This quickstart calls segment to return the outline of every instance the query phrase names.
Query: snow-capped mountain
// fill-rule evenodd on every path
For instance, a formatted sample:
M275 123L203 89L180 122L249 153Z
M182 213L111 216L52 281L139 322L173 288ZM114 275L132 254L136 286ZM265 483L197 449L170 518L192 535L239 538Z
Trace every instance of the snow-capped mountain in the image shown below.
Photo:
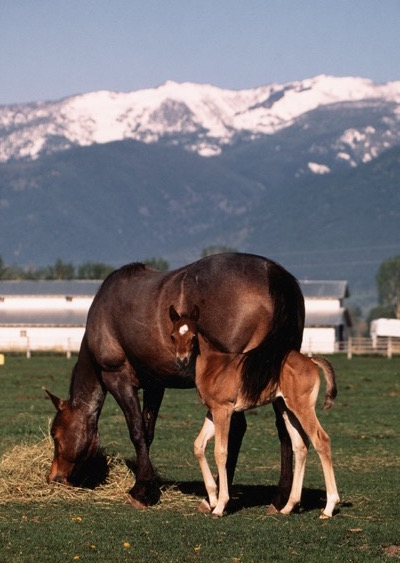
M173 267L198 258L203 248L215 245L266 255L280 262L302 279L347 279L357 302L364 303L374 298L376 270L384 259L400 253L400 81L379 85L365 79L321 76L308 80L239 91L224 90L208 85L166 83L157 88L128 93L96 92L54 101L0 107L0 257L6 265L16 263L25 267L49 265L59 258L78 264L91 260L117 265L154 256L166 258Z
M234 91L201 84L167 82L157 88L125 93L101 91L74 96L58 101L4 106L0 107L0 163L13 159L35 159L45 154L66 150L74 146L86 146L98 143L132 139L147 143L161 142L179 146L203 156L213 156L240 141L251 141L274 134L295 124L310 112L340 104L348 104L354 107L361 103L368 103L368 107L385 108L377 127L376 123L364 124L361 128L344 126L331 141L337 158L351 166L373 159L386 149L400 143L400 81L378 85L367 79L348 77L322 76L281 85L274 84L248 90ZM316 175L330 172L330 164L310 159L304 167Z

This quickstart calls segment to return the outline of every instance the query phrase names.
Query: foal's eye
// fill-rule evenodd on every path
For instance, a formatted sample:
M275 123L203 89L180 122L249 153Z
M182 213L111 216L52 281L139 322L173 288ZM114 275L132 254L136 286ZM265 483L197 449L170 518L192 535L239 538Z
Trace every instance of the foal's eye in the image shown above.
M170 338L173 343L175 342L175 338L174 335L173 336L171 333Z

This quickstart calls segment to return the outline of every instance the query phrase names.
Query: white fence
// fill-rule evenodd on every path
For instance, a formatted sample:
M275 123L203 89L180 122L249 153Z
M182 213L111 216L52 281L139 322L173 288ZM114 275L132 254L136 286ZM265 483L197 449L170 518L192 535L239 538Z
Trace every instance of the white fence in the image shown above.
M12 352L23 353L29 358L33 352L40 352L63 353L69 357L74 353L79 351L84 332L84 327L78 327L71 329L67 329L60 327L50 327L37 329L30 327L28 330L13 328L7 330L7 334L0 332L0 353Z
M337 353L346 353L349 360L356 355L373 356L380 355L390 358L394 355L400 355L400 338L390 337L382 337L375 339L364 337L349 337L347 341L331 342L321 343L321 341L315 342L311 339L305 343L303 340L302 353L310 356L321 353L327 355Z
M381 355L390 358L394 355L400 355L400 338L394 337L379 337L375 339L369 338L359 338L351 337L346 344L347 356L350 360L353 355Z

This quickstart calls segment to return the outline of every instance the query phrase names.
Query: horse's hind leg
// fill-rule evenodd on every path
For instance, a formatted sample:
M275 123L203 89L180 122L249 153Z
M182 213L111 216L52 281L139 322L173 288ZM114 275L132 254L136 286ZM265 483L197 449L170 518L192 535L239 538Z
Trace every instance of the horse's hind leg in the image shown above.
M284 410L282 413L286 426L289 435L291 440L294 453L294 472L292 485L288 501L284 507L279 511L283 514L288 514L300 503L305 470L306 461L309 444L309 441L304 431L296 417L288 410Z
M291 439L288 432L280 409L277 403L282 400L278 398L278 401L273 403L276 419L276 426L280 442L281 462L281 470L277 493L268 509L268 513L271 514L278 512L286 505L291 490L293 479L293 456Z
M158 414L164 394L165 388L158 386L149 386L143 389L143 408L142 415L146 433L146 442L149 450L152 441L153 443L155 426Z
M228 451L228 456L226 465L228 482L229 486L232 484L241 446L247 427L246 419L244 412L236 412L232 414L229 432Z

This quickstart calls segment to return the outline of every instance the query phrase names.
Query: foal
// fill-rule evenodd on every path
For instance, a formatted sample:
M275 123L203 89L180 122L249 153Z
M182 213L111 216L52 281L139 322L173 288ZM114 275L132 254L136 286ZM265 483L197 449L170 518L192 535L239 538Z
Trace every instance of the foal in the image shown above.
M171 304L169 312L173 326L171 338L175 346L177 362L183 365L189 362L193 353L197 353L196 362L196 386L201 399L211 412L212 420L207 417L201 431L194 443L194 453L199 463L209 500L204 506L216 516L222 516L229 497L226 464L230 421L233 412L242 411L275 401L282 414L291 440L295 458L293 483L288 501L280 513L289 514L300 501L307 453L310 439L320 458L327 491L327 503L320 518L330 518L339 499L336 485L331 456L330 438L319 423L315 411L320 383L318 367L323 370L326 386L324 409L330 408L337 393L334 369L326 359L318 357L309 358L296 351L290 351L282 365L278 386L267 385L256 400L249 399L241 377L243 355L223 353L197 332L198 307L195 308L190 316L179 315ZM219 478L219 492L205 456L207 443L215 435L215 457Z

